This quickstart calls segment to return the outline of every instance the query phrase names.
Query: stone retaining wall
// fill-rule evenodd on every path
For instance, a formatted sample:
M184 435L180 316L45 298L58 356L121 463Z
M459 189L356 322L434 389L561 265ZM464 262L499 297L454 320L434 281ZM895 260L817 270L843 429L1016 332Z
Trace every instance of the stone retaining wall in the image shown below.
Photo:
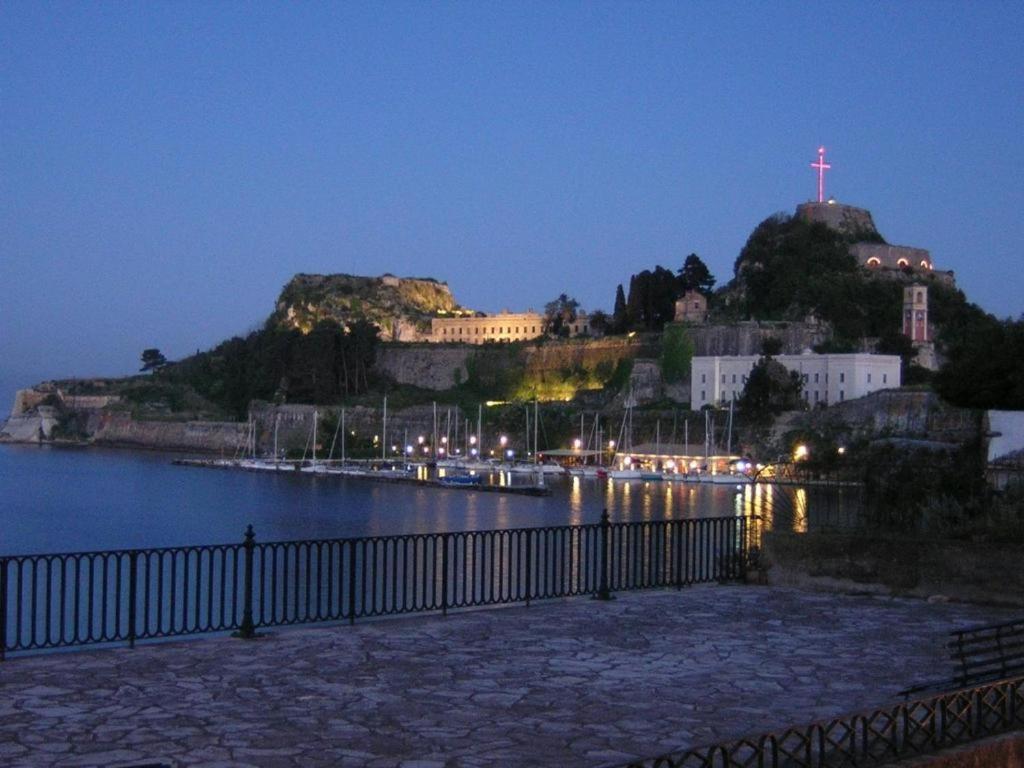
M792 586L842 592L871 593L996 604L1024 607L1024 545L1011 543L932 540L864 534L767 532L763 539L763 555L768 583L779 586Z

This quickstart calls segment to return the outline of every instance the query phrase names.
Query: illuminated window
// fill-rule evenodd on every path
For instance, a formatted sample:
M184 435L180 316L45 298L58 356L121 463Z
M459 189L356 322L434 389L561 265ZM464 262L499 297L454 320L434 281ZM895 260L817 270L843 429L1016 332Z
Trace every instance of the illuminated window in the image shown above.
M908 267L909 265L909 261L905 258L902 258L898 259L897 264L900 267Z
M871 267L875 267L881 264L880 260L876 257L872 257L867 260L867 266Z
M922 260L920 263L921 268L922 268L926 269L930 267L929 262L928 264L927 260Z

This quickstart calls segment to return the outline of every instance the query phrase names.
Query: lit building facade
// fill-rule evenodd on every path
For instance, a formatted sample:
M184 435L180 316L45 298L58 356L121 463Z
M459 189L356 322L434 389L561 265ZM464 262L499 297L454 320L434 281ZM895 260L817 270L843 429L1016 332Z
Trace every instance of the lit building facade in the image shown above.
M799 355L779 355L772 358L789 370L797 372L801 378L803 399L808 406L827 405L858 398L881 389L898 388L901 384L900 357L895 355L853 354L824 354L806 353ZM718 406L740 398L750 372L761 356L742 356L693 357L691 369L691 409L697 410L706 405Z
M435 343L458 343L481 344L488 342L507 342L528 341L542 336L544 332L544 316L536 312L516 313L503 312L497 314L431 318L431 334L426 340ZM588 317L581 313L568 327L570 336L577 336L587 331Z

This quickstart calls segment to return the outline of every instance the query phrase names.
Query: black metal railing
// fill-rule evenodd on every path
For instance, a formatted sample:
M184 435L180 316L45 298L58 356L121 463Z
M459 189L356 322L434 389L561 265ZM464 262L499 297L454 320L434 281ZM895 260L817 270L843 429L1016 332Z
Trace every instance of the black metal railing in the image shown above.
M827 768L842 766L887 764L892 761L937 751L1024 728L1024 676L964 689L807 725L684 751L631 763L627 768L739 768L757 766L761 768Z
M0 654L100 643L134 642L196 633L233 631L243 637L253 637L260 628L475 607L583 595L608 598L615 591L687 585L742 578L746 567L747 521L738 517L611 524L606 512L599 524L336 539L258 542L250 525L241 544L0 557Z

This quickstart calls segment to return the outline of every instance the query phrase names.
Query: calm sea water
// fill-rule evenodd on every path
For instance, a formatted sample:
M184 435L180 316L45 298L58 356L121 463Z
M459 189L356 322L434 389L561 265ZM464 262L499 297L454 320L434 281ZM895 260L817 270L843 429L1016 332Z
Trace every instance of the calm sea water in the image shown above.
M602 509L608 507L613 520L653 520L732 515L740 502L732 487L657 483L612 484L601 480L550 478L552 496L539 498L381 483L367 480L178 467L170 463L178 455L95 448L67 448L0 445L0 554L14 554L238 542L247 524L253 524L259 540L380 535L598 522Z

